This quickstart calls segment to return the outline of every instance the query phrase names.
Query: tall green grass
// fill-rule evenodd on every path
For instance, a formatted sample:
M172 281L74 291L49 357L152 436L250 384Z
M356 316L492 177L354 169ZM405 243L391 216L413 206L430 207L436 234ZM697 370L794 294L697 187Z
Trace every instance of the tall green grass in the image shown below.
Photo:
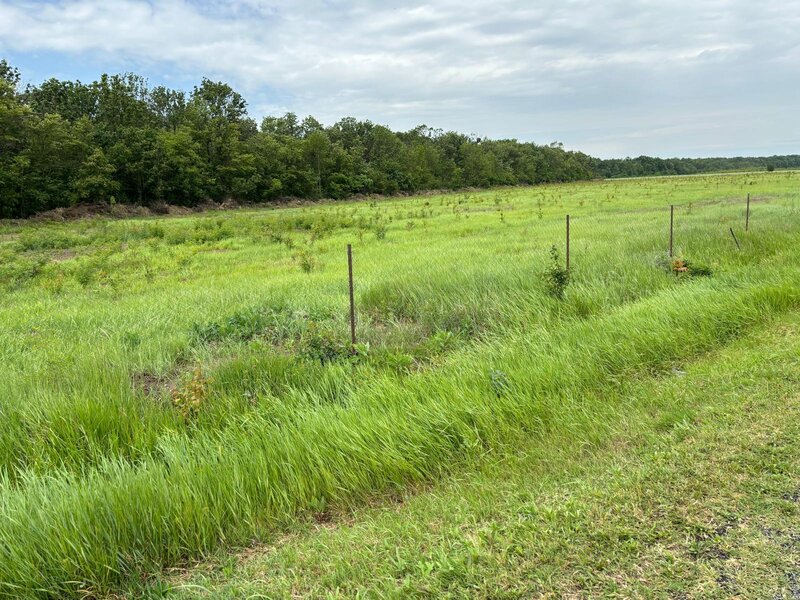
M148 573L224 543L243 543L276 528L302 509L322 510L328 502L350 501L375 490L435 476L460 457L495 445L522 429L533 435L578 425L588 427L582 415L592 409L585 401L598 401L595 392L636 371L665 368L671 362L713 348L771 315L800 306L800 289L779 282L799 272L787 270L774 273L774 283L744 285L740 289L708 283L661 293L651 299L547 334L514 336L467 352L463 361L408 381L385 378L364 383L346 406L331 405L303 411L288 422L277 423L253 413L245 422L215 431L197 431L191 436L163 437L156 456L135 464L108 460L83 477L60 475L28 478L22 486L5 485L0 506L0 581L9 595L78 594L85 587L101 593L139 573ZM501 366L508 384L494 390L488 370Z
M0 249L16 275L3 279L0 340L0 590L10 596L60 596L102 592L225 543L238 544L269 535L301 510L320 511L330 502L349 502L375 490L435 476L453 462L517 435L576 428L591 437L591 403L628 374L661 368L719 345L755 323L798 305L797 174L781 173L570 185L269 211L245 211L169 219L2 225ZM562 242L564 212L573 215L573 279L562 302L548 296L541 276L550 244ZM712 278L687 280L664 271L667 203L679 204L676 237L678 252L713 269ZM343 248L349 240L355 245L360 352L355 358L347 350L347 294ZM189 418L173 405L170 389L186 387L199 367L204 390L198 411ZM741 252L733 248L727 229L742 219L742 194L760 188ZM30 262L40 266L20 278Z

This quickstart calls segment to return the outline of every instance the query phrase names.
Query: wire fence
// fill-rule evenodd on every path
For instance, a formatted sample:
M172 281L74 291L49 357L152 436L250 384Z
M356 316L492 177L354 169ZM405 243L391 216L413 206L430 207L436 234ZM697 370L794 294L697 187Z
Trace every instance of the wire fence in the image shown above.
M406 209L400 204L378 209L366 236L360 233L342 252L342 279L347 282L349 341L353 347L364 341L373 342L393 329L424 328L427 336L438 331L468 330L502 320L506 308L522 306L542 296L543 274L561 267L573 283L617 298L636 297L659 282L665 270L676 276L708 275L723 266L754 260L786 241L780 234L794 230L796 208L766 197L756 198L748 194L742 198L652 206L615 206L612 200L598 207L570 201L569 211L558 214L563 204L543 206L537 199L506 203L501 195L493 200L443 197L438 207L428 203ZM740 260L731 254L748 255Z

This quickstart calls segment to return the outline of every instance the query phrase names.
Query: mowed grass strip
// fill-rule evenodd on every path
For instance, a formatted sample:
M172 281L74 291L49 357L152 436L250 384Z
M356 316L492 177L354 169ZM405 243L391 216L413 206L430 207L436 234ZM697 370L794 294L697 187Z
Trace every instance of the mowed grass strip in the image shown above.
M800 315L793 313L754 331L721 351L676 365L673 372L657 377L639 377L601 395L605 408L597 415L605 431L601 437L588 439L582 429L547 436L535 442L523 439L503 450L485 455L439 484L406 490L395 498L377 497L372 506L314 516L267 546L256 546L237 554L220 554L193 569L170 573L135 593L167 598L378 598L406 597L466 598L596 597L655 598L796 598L800 587Z

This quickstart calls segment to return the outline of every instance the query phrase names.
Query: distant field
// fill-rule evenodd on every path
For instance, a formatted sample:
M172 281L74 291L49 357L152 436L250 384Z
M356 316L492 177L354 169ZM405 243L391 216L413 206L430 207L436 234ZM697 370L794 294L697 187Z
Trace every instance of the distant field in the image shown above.
M434 480L491 451L525 439L529 449L560 430L589 442L607 435L605 401L630 379L672 372L675 365L716 350L800 306L800 172L778 172L595 182L274 209L219 211L183 217L0 223L0 592L14 597L81 596L127 590L205 555L271 540L304 518L356 506L375 495ZM548 293L545 277L553 244L564 258L565 214L571 215L571 271L563 299ZM354 353L349 344L346 244L353 244L358 343ZM675 205L674 254L697 272L674 273L667 257L670 203ZM746 194L752 198L749 232L744 231Z

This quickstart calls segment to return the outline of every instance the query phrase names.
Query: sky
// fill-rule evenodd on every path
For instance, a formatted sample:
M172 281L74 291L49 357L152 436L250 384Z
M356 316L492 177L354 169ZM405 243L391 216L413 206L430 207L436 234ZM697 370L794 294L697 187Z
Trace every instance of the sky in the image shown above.
M204 77L228 82L246 97L253 118L292 112L313 115L328 126L346 115L406 130L420 124L497 139L510 138L539 143L562 142L566 147L604 158L632 156L728 156L800 153L800 2L794 0L590 1L438 0L411 2L356 0L294 1L286 0L0 0L0 55L22 71L24 83L36 84L50 77L94 81L102 72L137 72L151 82L189 90Z

